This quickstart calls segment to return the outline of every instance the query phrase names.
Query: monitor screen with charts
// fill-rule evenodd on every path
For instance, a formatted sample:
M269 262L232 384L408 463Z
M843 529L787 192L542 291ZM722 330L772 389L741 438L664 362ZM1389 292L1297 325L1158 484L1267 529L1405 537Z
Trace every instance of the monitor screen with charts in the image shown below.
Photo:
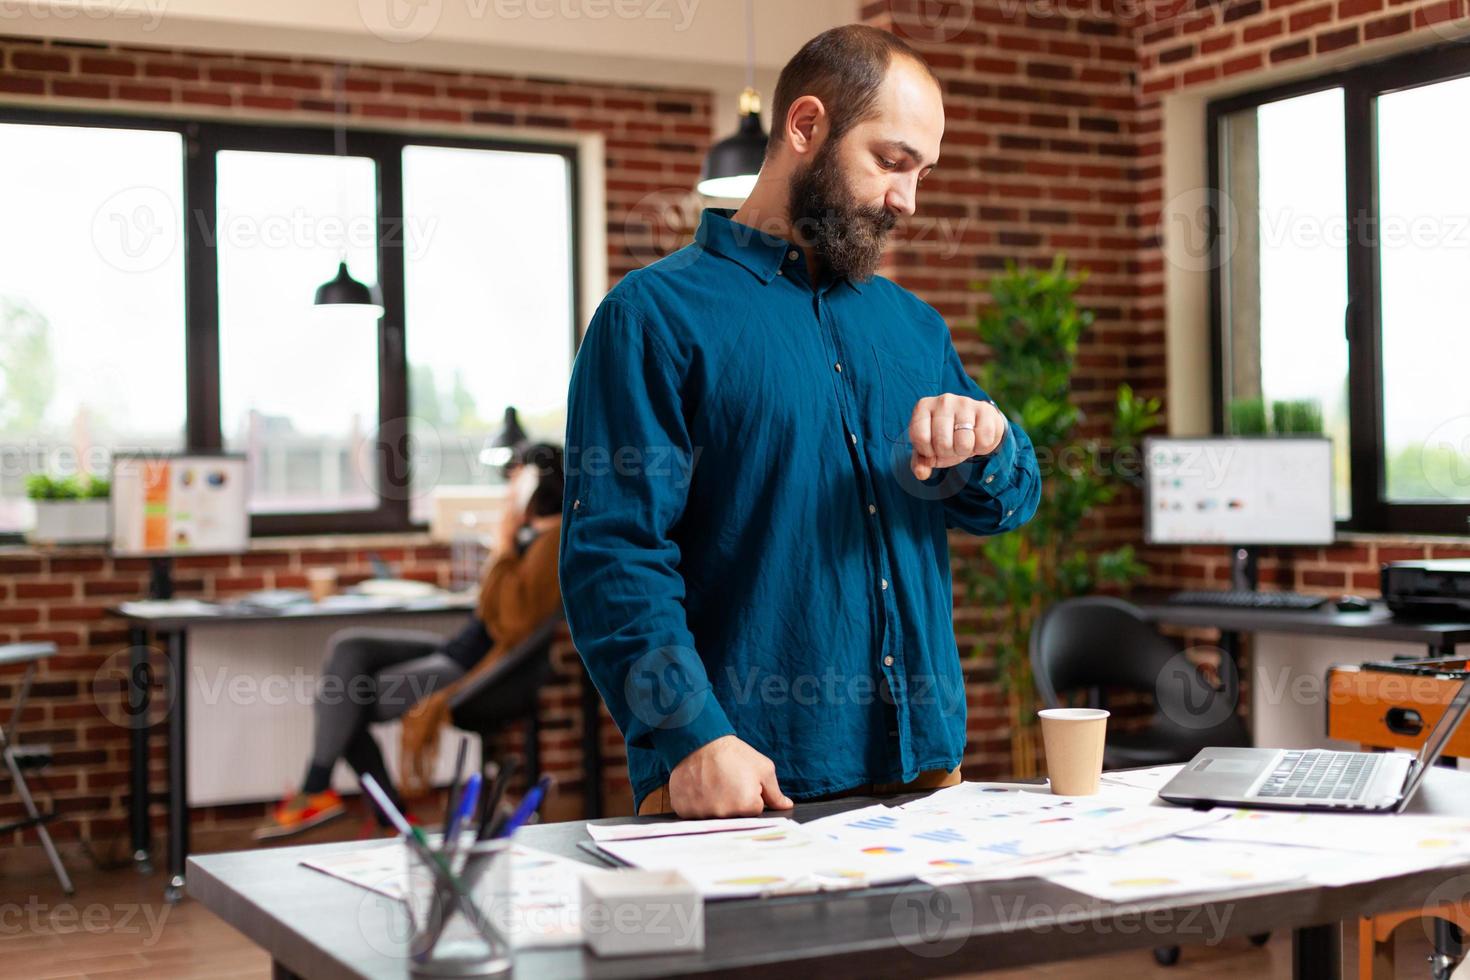
M1333 543L1335 526L1331 439L1317 436L1285 436L1281 437L1149 438L1144 440L1145 539L1152 544L1303 545Z
M191 553L239 553L248 549L249 527L246 456L233 454L117 454L113 461L111 503L113 553L134 556L163 556Z

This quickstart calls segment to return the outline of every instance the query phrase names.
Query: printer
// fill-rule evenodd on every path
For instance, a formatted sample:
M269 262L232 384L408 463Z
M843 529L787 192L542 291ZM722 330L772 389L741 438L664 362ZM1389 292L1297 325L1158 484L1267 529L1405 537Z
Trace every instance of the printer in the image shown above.
M1381 593L1388 607L1395 615L1457 619L1470 618L1470 559L1391 561L1382 565L1380 573Z

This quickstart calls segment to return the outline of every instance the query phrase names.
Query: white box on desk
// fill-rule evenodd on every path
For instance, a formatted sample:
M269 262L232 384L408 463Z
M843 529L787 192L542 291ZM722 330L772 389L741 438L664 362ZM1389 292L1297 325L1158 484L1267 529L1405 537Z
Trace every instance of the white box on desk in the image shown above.
M581 922L584 942L599 956L644 955L671 952L692 952L704 949L704 916L703 899L692 884L680 872L625 869L584 875L581 884Z

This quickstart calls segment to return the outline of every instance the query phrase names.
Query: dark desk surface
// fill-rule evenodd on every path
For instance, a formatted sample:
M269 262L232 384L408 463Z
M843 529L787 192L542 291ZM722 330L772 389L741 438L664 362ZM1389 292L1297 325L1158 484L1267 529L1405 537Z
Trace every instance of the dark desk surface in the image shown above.
M281 609L252 609L229 605L208 613L162 614L141 614L130 612L121 606L108 607L108 612L126 619L137 626L167 631L207 624L272 623L288 620L293 622L357 617L423 615L469 611L475 608L476 596L469 593L450 593L445 595L403 600L397 604L377 606L362 604L323 605L306 603Z
M1233 892L1212 902L1187 897L1119 905L1091 898L1039 879L970 883L937 890L917 883L825 895L714 902L706 904L706 949L698 953L602 960L581 947L526 951L516 955L516 977L614 978L692 976L800 977L809 980L816 975L915 977L991 970L1161 945L1211 943L1229 937L1334 923L1364 914L1421 906L1429 895L1470 871L1470 863L1340 887L1289 884ZM302 856L364 846L359 842L191 857L187 890L294 973L317 980L408 977L404 958L374 949L375 939L402 927L402 913L360 888L298 866ZM1470 775L1437 769L1415 801L1415 812L1470 813ZM524 843L591 863L576 843L586 839L585 822L573 821L526 828ZM865 798L798 806L794 818L806 820L874 802ZM1449 900L1462 899L1463 886Z
M1381 601L1373 601L1371 610L1363 612L1339 612L1332 601L1317 609L1304 611L1247 609L1165 602L1167 593L1156 593L1129 598L1149 620L1162 625L1189 626L1240 632L1267 632L1338 635L1352 639L1403 642L1438 646L1470 642L1470 622L1437 622L1394 617Z

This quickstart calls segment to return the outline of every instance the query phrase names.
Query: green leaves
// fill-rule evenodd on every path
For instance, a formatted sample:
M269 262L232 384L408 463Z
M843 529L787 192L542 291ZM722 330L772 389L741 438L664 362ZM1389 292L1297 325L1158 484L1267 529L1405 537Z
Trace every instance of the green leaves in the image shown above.
M32 474L26 478L26 494L30 499L43 500L62 500L105 499L110 496L110 480L90 476L86 477L71 476L54 478L44 474Z
M1092 551L1082 529L1095 509L1112 501L1128 477L1114 461L1125 451L1136 457L1139 437L1160 423L1160 399L1141 397L1126 383L1117 389L1110 447L1076 433L1082 415L1070 398L1079 342L1094 320L1092 312L1078 307L1074 297L1087 276L1069 271L1064 255L1058 255L1048 269L1025 269L1008 262L1005 272L984 287L993 304L977 319L976 331L990 352L976 379L992 398L1025 429L1035 446L1042 475L1042 496L1035 518L1014 532L981 540L982 561L965 576L970 596L995 614L1002 639L994 650L1001 683L1016 697L1029 698L1033 690L1027 653L1031 626L1042 610L1060 599L1089 592L1102 583L1126 585L1146 571L1131 546Z

